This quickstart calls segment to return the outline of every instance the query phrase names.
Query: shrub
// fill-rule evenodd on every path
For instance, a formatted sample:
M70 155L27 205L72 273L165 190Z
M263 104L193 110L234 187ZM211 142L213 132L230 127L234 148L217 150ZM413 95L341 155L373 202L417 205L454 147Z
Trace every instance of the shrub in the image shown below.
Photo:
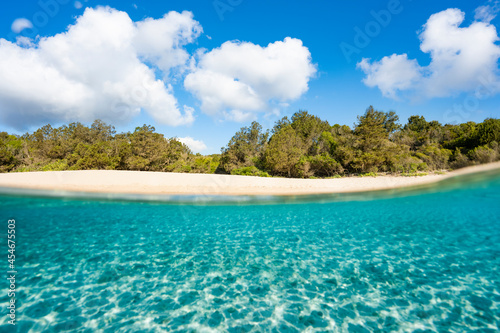
M367 172L369 173L365 173L359 174L359 177L377 177L377 173L373 172Z
M486 146L480 146L470 151L468 155L473 162L481 164L486 163L490 163L494 161L498 158L498 153L497 151Z
M439 148L437 144L432 144L424 147L415 155L420 159L427 164L430 169L435 170L446 169L448 166L448 161L453 153L449 149Z
M68 165L67 160L63 159L65 160L57 160L50 163L46 165L41 168L41 171L59 171L68 170Z
M250 166L248 167L244 167L236 169L231 170L231 175L254 176L265 177L270 177L270 175L266 172L262 171L258 169L254 166Z
M319 155L313 156L308 157L308 161L310 166L310 169L315 176L325 176L330 177L336 174L342 173L344 170L340 163L339 163L334 159L327 154L323 154Z
M412 177L425 176L429 174L425 172L413 172L411 173L402 173L401 176L408 177Z
M450 168L453 169L457 169L469 166L473 164L468 157L462 154L458 148L457 148L453 154L452 158L454 161L450 163Z
M403 173L413 173L419 171L428 171L428 165L420 159L416 157L410 156L407 152L406 154L399 155L394 164L391 166L390 171L394 172Z

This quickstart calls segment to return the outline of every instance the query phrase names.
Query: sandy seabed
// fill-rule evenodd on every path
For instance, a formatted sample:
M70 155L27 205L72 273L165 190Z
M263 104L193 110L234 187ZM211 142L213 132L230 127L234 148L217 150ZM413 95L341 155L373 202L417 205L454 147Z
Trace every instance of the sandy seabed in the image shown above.
M458 175L500 168L500 161L490 164L474 166L439 175L435 174L413 177L391 176L363 177L347 177L331 179L305 179L271 178L229 175L173 173L134 171L96 170L74 171L30 172L0 174L0 187L30 189L106 193L190 195L294 195L328 193L342 193L389 189L433 183Z

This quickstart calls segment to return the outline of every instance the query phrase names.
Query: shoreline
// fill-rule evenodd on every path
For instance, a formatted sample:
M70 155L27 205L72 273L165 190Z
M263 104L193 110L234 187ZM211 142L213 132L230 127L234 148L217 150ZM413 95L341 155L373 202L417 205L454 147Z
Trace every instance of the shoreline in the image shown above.
M322 194L331 193L348 193L384 190L429 184L460 175L468 174L496 169L500 169L500 162L473 166L441 174L434 174L422 176L392 176L362 177L347 177L328 179L300 179L208 174L201 174L131 171L105 170L27 172L0 174L0 188L9 188L31 190L43 190L96 193L154 195L273 195L277 196Z

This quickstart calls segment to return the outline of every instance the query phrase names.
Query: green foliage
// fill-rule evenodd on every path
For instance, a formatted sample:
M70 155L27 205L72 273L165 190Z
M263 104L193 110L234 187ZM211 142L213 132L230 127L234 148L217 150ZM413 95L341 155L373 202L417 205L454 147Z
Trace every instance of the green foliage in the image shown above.
M231 175L254 176L265 177L270 177L270 175L266 172L262 171L258 169L254 166L250 166L248 167L244 167L236 169L231 170Z
M377 173L375 172L369 172L367 173L362 173L357 176L361 177L377 177Z
M331 179L342 178L342 175L338 174L330 177L326 177L323 179Z
M402 173L401 176L408 177L414 177L425 176L429 174L425 172L412 172L410 173Z
M192 157L192 161L190 163L191 168L189 172L194 173L204 173L211 174L215 173L219 166L220 160L220 155L202 156L198 154L196 156Z
M329 131L330 127L327 121L322 121L319 117L311 115L306 111L300 111L295 113L292 117L292 121L290 125L296 132L304 141L311 142L318 139L318 137L325 131Z
M418 171L425 171L429 169L427 164L420 159L408 153L405 153L400 155L396 156L396 160L392 166L391 172L410 173L414 173Z
M45 165L41 168L41 171L61 171L68 170L69 168L67 161L67 160L63 159L65 160L57 160Z
M452 154L451 150L441 148L436 144L431 144L421 148L417 154L416 152L416 156L426 163L429 168L434 170L447 169L448 167L448 161Z
M141 127L137 127L133 133L116 134L114 127L106 124L99 120L95 120L89 128L81 123L73 123L55 129L50 125L44 126L31 134L26 134L19 138L13 137L8 148L0 136L0 158L5 157L0 162L0 170L13 171L33 171L107 169L160 171L171 171L184 170L184 165L189 165L192 154L186 146L175 139L165 139L163 135L155 132L154 127L145 125ZM209 172L213 170L214 166L210 164L204 171Z
M362 116L358 116L358 123L355 128L354 132L360 140L359 145L364 152L378 148L383 143L384 139L389 139L389 135L401 127L397 122L400 118L392 111L387 113L375 110L371 105Z
M452 162L450 162L450 168L453 169L457 169L469 166L473 164L473 163L467 156L462 154L460 150L456 148L451 157Z
M408 118L408 122L404 127L405 130L409 130L413 132L423 133L429 129L429 124L425 119L423 116L412 116Z
M78 144L73 154L71 154L68 160L68 164L71 170L79 170L102 169L115 169L119 161L119 157L112 154L112 145L108 142L102 141L92 144L86 144L82 143Z
M262 127L259 123L254 121L250 127L243 127L232 137L227 147L222 149L222 154L220 162L220 166L225 172L230 173L235 169L236 169L257 164L261 161L263 150L265 149L269 134L266 132L262 132Z
M303 154L303 142L300 136L290 124L284 127L277 133L272 136L264 153L264 161L266 169L270 170L272 174L290 177L295 177L300 176L297 166Z
M204 173L228 173L238 175L299 177L306 178L333 178L351 174L374 176L379 172L390 172L410 176L500 160L500 120L490 118L480 123L470 122L455 125L449 124L442 125L436 121L428 121L422 116L411 116L404 126L399 125L397 113L378 111L371 106L359 118L353 129L345 125L333 125L305 111L297 111L291 118L285 117L277 121L271 131L264 131L259 122L253 122L247 127L242 127L231 139L221 153L207 156L192 153L188 147L174 138L167 139L152 126L144 125L131 132L116 134L114 127L96 119L89 127L79 123L72 123L56 128L46 125L33 132L18 136L0 132L0 172L42 171L96 169L104 169Z
M476 134L477 141L479 145L485 145L489 144L493 142L500 142L500 119L487 118L484 122L477 125Z
M497 160L499 155L497 151L487 146L480 146L475 148L468 153L469 158L476 163L481 164L486 163L490 163Z
M339 163L328 154L323 152L321 155L307 156L302 160L304 164L304 172L303 176L307 176L308 174L315 175L321 177L331 177L337 174L343 173L344 170L341 164Z
M20 162L17 156L22 147L22 141L17 137L9 134L5 132L0 132L0 172L8 172L14 169Z
M473 122L468 122L463 124L455 125L446 125L444 128L444 139L443 146L451 150L458 148L466 150L470 150L479 145L478 135L477 128L477 124Z

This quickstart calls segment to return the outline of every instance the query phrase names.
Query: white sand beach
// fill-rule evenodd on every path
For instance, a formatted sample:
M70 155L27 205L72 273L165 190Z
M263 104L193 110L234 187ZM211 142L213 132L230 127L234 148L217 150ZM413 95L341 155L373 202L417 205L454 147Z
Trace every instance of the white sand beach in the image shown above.
M500 168L500 162L470 167L439 175L435 174L415 177L389 176L367 177L349 177L330 179L305 179L267 178L247 176L151 172L98 170L8 173L0 174L0 187L68 191L107 193L147 194L160 195L164 194L197 195L294 195L324 193L342 193L389 189L432 183L458 175Z

